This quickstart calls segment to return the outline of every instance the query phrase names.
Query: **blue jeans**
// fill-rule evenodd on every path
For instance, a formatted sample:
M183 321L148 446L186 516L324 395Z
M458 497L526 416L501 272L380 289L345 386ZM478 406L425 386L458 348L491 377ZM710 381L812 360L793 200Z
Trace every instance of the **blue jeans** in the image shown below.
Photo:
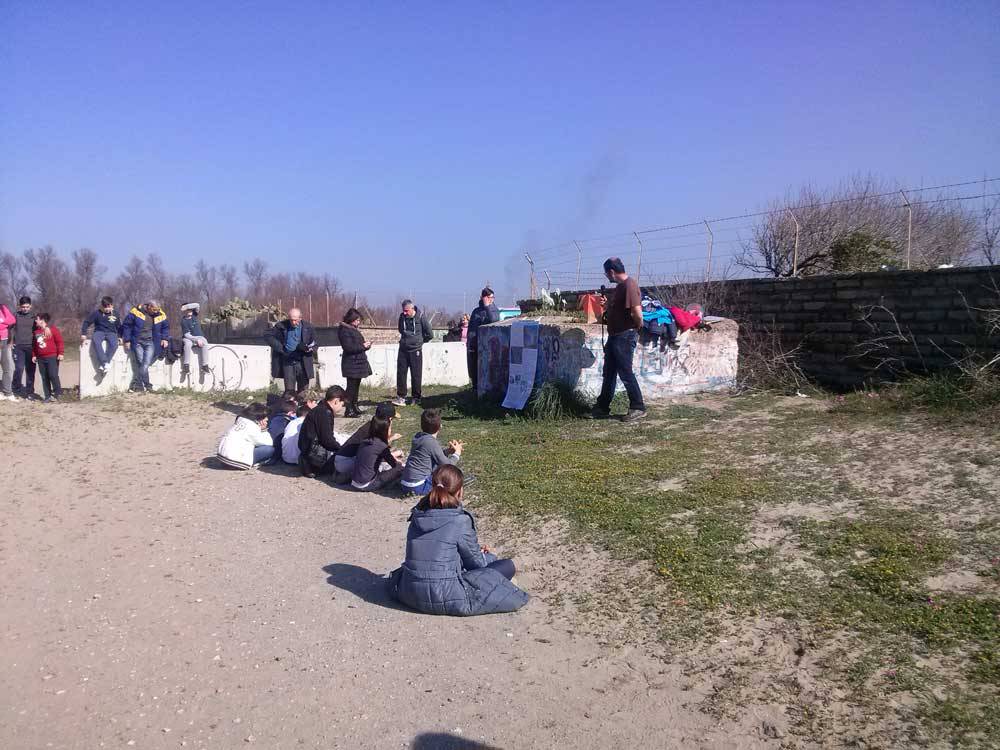
M133 344L132 348L135 360L136 370L132 381L130 387L134 389L139 389L144 388L148 390L152 390L148 371L153 361L156 349L156 345L152 342L147 344L139 343Z
M20 391L25 398L30 397L34 395L36 366L32 359L32 349L16 345L13 354L14 361L13 390L16 392ZM23 371L25 383L23 390L21 384L21 377Z
M116 333L106 331L94 330L92 337L92 347L94 350L94 355L100 367L111 362L118 347L118 337Z
M614 395L617 379L621 380L628 395L630 410L645 410L642 394L633 371L633 356L637 341L637 331L631 330L609 336L604 350L605 354L602 389L595 406L604 411L608 410Z
M401 484L402 490L406 493L410 493L423 496L429 494L433 486L432 480L429 475L423 482L422 484L412 487L407 485Z
M274 455L275 451L274 446L264 445L259 445L254 447L253 452L253 461L254 465L265 463L270 461Z

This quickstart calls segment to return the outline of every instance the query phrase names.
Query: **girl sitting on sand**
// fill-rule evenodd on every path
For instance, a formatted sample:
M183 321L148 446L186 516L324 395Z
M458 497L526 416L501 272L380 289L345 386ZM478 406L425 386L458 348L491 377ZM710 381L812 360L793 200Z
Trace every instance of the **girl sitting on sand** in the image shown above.
M405 560L402 567L390 574L390 594L402 603L422 613L465 616L516 611L530 598L512 582L516 567L511 559L499 559L479 544L473 516L462 507L463 489L463 474L456 466L448 464L438 467L432 474L432 490L412 510L409 520Z

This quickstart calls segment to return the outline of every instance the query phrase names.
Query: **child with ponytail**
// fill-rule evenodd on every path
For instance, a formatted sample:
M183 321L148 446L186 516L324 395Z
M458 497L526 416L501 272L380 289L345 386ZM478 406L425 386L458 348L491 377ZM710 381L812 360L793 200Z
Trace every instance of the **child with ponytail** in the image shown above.
M405 562L390 577L390 592L400 602L418 611L430 614L466 616L516 611L530 598L511 581L516 569L511 559L499 559L479 544L473 516L461 506L464 493L462 472L454 465L447 464L438 467L431 476L432 489L412 510L409 520Z

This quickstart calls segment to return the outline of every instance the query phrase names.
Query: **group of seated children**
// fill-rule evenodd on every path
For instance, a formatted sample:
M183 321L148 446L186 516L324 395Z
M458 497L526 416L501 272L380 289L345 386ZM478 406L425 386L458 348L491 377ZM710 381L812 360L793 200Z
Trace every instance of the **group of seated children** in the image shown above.
M334 417L343 416L347 407L346 390L336 385L327 390L322 400L310 392L283 397L276 413L269 418L267 407L259 402L246 406L220 440L217 457L229 466L246 469L277 461L299 466L304 476L331 475L335 483L348 484L357 491L375 491L399 480L404 491L423 496L409 516L405 561L389 578L390 595L402 603L423 613L462 616L516 611L528 601L528 595L514 584L515 565L511 559L500 559L479 544L473 517L462 505L466 480L457 466L464 444L454 439L443 450L437 438L442 423L439 411L426 408L421 415L421 430L414 436L408 458L390 445L402 436L392 431L392 422L399 416L393 403L378 404L372 419L341 443L334 431Z
M344 389L334 385L322 400L312 391L282 397L275 413L269 415L266 405L257 402L246 406L220 440L218 458L229 466L245 469L278 462L299 466L304 476L331 476L335 484L348 484L357 491L377 491L398 482L406 494L424 495L430 492L432 472L439 466L457 464L462 454L463 442L452 439L444 449L436 438L441 428L440 411L426 408L421 415L421 430L414 436L408 457L391 445L402 436L392 431L392 421L400 416L392 403L382 403L377 406L373 417L345 440L334 431L334 418L343 415L346 405Z

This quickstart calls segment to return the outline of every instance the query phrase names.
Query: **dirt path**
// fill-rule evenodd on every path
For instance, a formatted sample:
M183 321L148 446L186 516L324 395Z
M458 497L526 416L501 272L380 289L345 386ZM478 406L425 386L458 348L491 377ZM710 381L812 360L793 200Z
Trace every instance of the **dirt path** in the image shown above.
M397 608L386 599L380 576L400 563L408 507L398 501L337 490L320 481L264 472L244 473L203 465L232 416L207 405L171 397L139 396L45 407L33 404L0 404L0 418L10 436L0 472L3 490L0 542L3 581L0 748L192 747L342 748L537 747L729 747L762 744L760 738L740 736L696 710L677 669L636 651L604 649L550 612L529 559L518 581L536 596L519 614L465 619L428 617Z

